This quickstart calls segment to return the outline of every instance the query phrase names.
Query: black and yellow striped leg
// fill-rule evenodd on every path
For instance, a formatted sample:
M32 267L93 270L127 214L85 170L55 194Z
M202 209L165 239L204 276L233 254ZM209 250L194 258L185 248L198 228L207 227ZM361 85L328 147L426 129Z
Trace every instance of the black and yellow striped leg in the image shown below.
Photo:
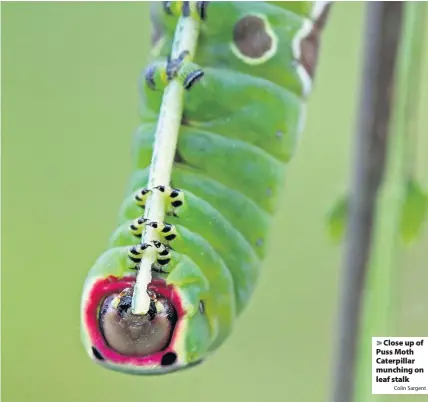
M134 236L140 238L142 237L142 233L144 229L145 226L149 220L145 218L141 217L136 219L130 224L129 229Z
M196 19L205 20L207 15L206 11L209 1L163 1L163 9L166 14L172 16L179 16L188 17L190 16Z
M167 203L167 215L172 215L178 217L178 213L179 209L183 206L184 202L184 193L180 190L170 187L161 185L154 188L164 194L166 198L165 202Z
M155 240L150 243L144 243L140 244L130 247L128 253L128 257L131 262L131 269L138 269L140 264L143 257L144 251L149 247L155 247L156 255L156 260L155 267L154 271L161 272L166 272L161 268L166 266L170 262L171 258L171 254L169 250L165 245L160 242Z
M134 193L134 198L136 202L137 205L144 209L146 204L147 200L148 197L151 192L151 190L147 188L142 188L138 190L137 190L135 194Z
M148 223L149 226L154 228L162 237L166 242L170 242L174 240L176 238L177 234L175 226L167 223L161 222L155 222L151 221L153 222Z
M146 68L144 76L146 86L154 91L163 91L171 81L175 79L187 90L190 90L194 84L201 80L204 75L204 73L200 66L190 61L190 54L187 50L183 50L177 58L173 59L169 56L166 61L158 61L153 63Z
M134 269L138 269L138 267L141 262L144 252L148 247L152 247L152 244L147 243L143 243L131 247L128 251L128 257L131 262L131 268Z
M153 245L156 249L157 255L156 262L157 268L161 271L166 272L161 268L164 267L169 263L171 259L171 255L170 251L165 245L158 241L153 241L152 243Z

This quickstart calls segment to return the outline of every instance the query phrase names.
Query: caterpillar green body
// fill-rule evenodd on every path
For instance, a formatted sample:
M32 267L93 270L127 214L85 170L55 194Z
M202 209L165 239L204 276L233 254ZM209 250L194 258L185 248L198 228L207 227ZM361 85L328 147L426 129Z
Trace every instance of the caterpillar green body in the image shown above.
M166 373L195 365L220 346L230 334L238 316L242 313L255 288L266 252L269 229L278 206L287 164L293 156L302 126L305 99L310 90L316 64L320 32L329 8L328 2L180 2L160 2L153 5L153 20L156 27L156 60L169 59L175 29L180 13L200 20L200 32L196 53L192 62L184 60L169 78L168 64L159 64L143 76L141 88L141 123L136 132L132 146L134 171L119 216L118 227L110 238L107 251L101 255L89 273L82 296L82 338L89 355L97 362L112 369L141 374ZM142 218L147 197L155 190L147 187L158 115L162 100L162 90L175 76L185 88L184 108L170 184L166 182L163 192L170 208L164 222L148 222ZM153 267L153 279L148 288L154 299L146 323L133 323L129 302L137 273L135 264L144 252L140 243L143 226L150 225L163 233L167 251L158 249L158 263L169 259L164 267ZM119 328L124 322L130 329L125 338ZM146 334L136 331L139 324L151 329ZM128 257L135 252L134 264Z

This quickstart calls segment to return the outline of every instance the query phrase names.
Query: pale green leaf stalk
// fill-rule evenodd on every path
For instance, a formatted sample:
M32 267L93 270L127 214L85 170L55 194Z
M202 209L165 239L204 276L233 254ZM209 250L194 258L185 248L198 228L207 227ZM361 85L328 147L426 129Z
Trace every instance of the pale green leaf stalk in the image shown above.
M175 78L165 89L163 97L156 130L154 148L148 184L148 189L160 185L168 185L170 181L172 168L183 109L184 88ZM132 310L134 314L146 314L149 309L150 300L146 290L151 280L151 268L156 256L153 248L149 248L142 259L136 281L132 303ZM171 55L172 59L176 58L185 50L189 51L191 59L193 58L196 48L199 31L199 20L181 17L177 23ZM165 215L164 199L160 192L153 192L147 201L144 217L152 221L163 222ZM142 239L142 243L159 240L158 235L153 227L146 226Z
M403 35L399 56L399 63L396 78L396 92L387 162L384 180L377 200L375 224L364 303L364 310L358 354L355 394L354 402L374 402L384 399L379 395L372 395L371 386L371 336L397 336L395 325L396 301L401 252L403 244L402 239L404 226L406 238L413 237L420 227L425 202L423 193L416 184L409 185L409 180L414 181L409 174L414 171L408 167L413 165L411 151L415 147L416 133L416 114L419 98L418 90L420 79L421 64L423 59L423 29L426 22L426 4L422 2L407 2L405 8ZM417 215L417 220L410 217Z

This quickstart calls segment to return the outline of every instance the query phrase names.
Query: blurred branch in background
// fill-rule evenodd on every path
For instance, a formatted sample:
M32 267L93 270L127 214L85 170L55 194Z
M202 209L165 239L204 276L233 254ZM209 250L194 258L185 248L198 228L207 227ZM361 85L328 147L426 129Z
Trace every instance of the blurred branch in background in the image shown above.
M349 402L357 400L354 391L355 380L357 376L357 353L365 356L367 351L371 353L371 341L372 331L385 333L388 321L386 316L382 316L389 301L390 283L388 276L392 269L392 261L395 256L397 232L394 227L397 213L401 206L401 198L399 192L390 198L387 206L384 202L386 188L381 189L384 176L391 133L389 129L391 109L394 97L394 74L400 38L404 4L400 2L367 2L365 36L364 59L358 120L355 133L354 158L349 199L349 222L347 226L343 276L341 284L340 307L338 322L338 335L335 348L337 353L333 375L333 382L332 402ZM375 299L382 301L380 306L376 306L380 321L376 328L364 329L363 341L359 350L360 319L365 305L369 310L374 307ZM386 272L385 282L372 292L368 292L366 281L369 270L380 276ZM372 393L366 385L371 376L371 364L369 371L364 371L357 391L366 402Z

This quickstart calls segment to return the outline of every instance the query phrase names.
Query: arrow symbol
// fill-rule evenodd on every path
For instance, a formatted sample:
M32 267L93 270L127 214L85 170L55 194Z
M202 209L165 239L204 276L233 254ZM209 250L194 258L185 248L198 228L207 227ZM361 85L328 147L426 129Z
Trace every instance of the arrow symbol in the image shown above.
M381 345L383 343L381 341L377 341L377 345Z

